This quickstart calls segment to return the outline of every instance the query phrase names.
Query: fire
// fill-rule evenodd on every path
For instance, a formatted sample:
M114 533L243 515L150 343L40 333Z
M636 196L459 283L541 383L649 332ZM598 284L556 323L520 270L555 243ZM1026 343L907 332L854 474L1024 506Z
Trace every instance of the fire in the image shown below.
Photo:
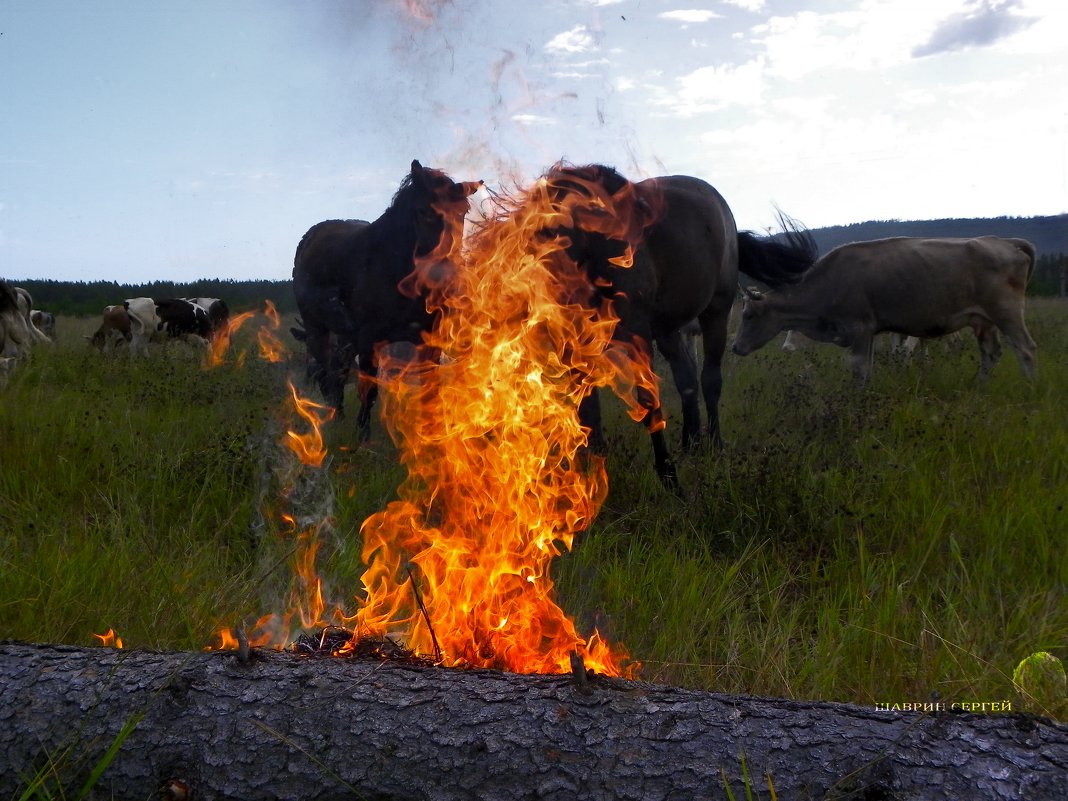
M250 311L236 315L228 320L226 328L217 332L210 343L210 347L205 366L210 367L218 367L224 363L226 354L229 350L233 335L256 313Z
M274 332L279 330L281 321L275 305L270 300L266 300L264 314L267 318L269 325L261 326L257 333L260 353L261 358L272 363L283 361L288 355L288 350Z
M113 628L109 628L107 632L103 634L99 634L93 633L92 635L100 640L103 646L112 647L119 649L123 649L123 642L120 636L115 632Z
M582 454L588 436L576 417L579 401L595 386L609 385L631 398L633 386L656 387L649 364L635 358L635 349L611 340L617 320L609 300L598 302L588 278L561 250L568 240L539 235L546 228L570 224L580 210L558 208L546 182L540 181L505 214L478 233L448 286L430 286L430 303L441 311L440 323L426 339L429 350L442 356L404 364L381 352L382 415L408 472L395 501L362 524L366 601L353 618L357 636L401 635L414 652L438 655L443 664L494 667L517 672L557 673L570 671L573 652L589 667L611 676L629 672L624 659L597 635L583 638L554 600L549 565L595 517L608 491L603 461ZM602 213L610 200L593 185L585 202L594 204L600 226L618 215ZM631 241L630 231L607 232ZM619 262L629 267L630 247Z
M276 334L281 324L280 316L274 303L266 299L262 315L267 319L256 332L259 349L259 356L266 361L274 363L282 361L288 357L289 351ZM204 363L204 368L215 368L224 364L235 334L251 319L258 314L253 311L247 311L230 318L225 328L215 334L210 344L210 348ZM242 351L237 356L237 366L243 366L246 352Z
M310 431L303 434L290 430L286 433L285 445L296 454L303 464L317 467L321 466L327 454L321 431L322 424L334 417L334 410L330 407L310 400L299 395L291 380L287 380L291 400L295 410L310 426Z

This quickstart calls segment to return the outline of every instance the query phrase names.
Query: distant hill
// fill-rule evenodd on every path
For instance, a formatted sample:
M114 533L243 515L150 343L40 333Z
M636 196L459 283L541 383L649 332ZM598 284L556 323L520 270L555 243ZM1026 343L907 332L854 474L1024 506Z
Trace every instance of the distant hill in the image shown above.
M940 237L972 237L986 235L1025 238L1035 245L1039 256L1061 254L1068 254L1068 214L1052 216L1028 217L967 218L913 221L890 220L884 221L871 221L847 225L809 229L823 254L842 244L899 236Z

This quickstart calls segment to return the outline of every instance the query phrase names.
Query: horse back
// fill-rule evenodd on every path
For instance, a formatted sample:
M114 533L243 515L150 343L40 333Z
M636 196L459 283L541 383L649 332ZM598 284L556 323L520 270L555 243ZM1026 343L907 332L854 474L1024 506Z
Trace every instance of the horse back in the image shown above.
M656 295L651 309L658 327L668 328L681 326L704 311L715 301L721 301L729 309L736 291L738 254L736 222L726 202L717 190L705 181L691 176L675 175L648 179L637 184L639 193L654 209L655 221L648 229L640 252L655 279Z
M347 281L348 274L352 267L352 260L358 252L358 244L370 224L363 220L328 220L316 224L306 232L298 244L294 257L293 277L295 284L311 281L318 284L335 283L339 285Z

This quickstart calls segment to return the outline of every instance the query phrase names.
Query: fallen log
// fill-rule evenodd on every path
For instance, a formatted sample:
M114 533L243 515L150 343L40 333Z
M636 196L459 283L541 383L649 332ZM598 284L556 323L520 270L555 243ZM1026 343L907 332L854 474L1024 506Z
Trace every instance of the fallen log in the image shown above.
M937 799L1061 801L1068 798L1068 726L1020 714L901 713L851 705L732 696L586 675L538 676L254 650L244 660L238 652L180 653L0 643L0 797L17 797L36 777L58 796L72 797L94 770L104 768L89 797L137 801L162 796L173 801L224 799L436 799L701 799L745 796L745 775L759 798L770 798L769 777L778 799Z

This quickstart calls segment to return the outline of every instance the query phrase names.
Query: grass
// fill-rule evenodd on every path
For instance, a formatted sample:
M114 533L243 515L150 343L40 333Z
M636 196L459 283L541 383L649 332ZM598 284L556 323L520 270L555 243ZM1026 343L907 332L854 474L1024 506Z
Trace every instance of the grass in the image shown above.
M903 363L879 352L870 389L854 389L842 350L828 346L787 354L772 345L744 359L727 355L722 414L726 451L678 457L684 497L665 494L653 473L649 444L618 403L606 404L611 492L599 517L553 568L561 605L587 632L594 624L642 663L642 678L715 691L860 703L999 700L1068 719L1059 699L1023 699L1012 688L1013 669L1038 650L1068 661L1068 437L1063 400L1068 394L1068 303L1033 300L1027 320L1039 347L1039 380L1026 385L1008 351L985 389L976 386L977 347L950 354L934 343L930 356ZM0 637L94 645L92 634L114 626L129 647L200 649L217 629L278 609L290 588L289 551L277 519L279 497L294 491L272 457L283 424L284 369L254 360L209 371L179 351L140 360L91 353L79 339L93 321L62 319L57 346L37 353L0 395ZM404 474L380 425L369 447L352 445L353 418L332 426L327 534L318 562L328 598L351 607L360 576L359 523L390 500ZM673 389L663 392L673 413Z

